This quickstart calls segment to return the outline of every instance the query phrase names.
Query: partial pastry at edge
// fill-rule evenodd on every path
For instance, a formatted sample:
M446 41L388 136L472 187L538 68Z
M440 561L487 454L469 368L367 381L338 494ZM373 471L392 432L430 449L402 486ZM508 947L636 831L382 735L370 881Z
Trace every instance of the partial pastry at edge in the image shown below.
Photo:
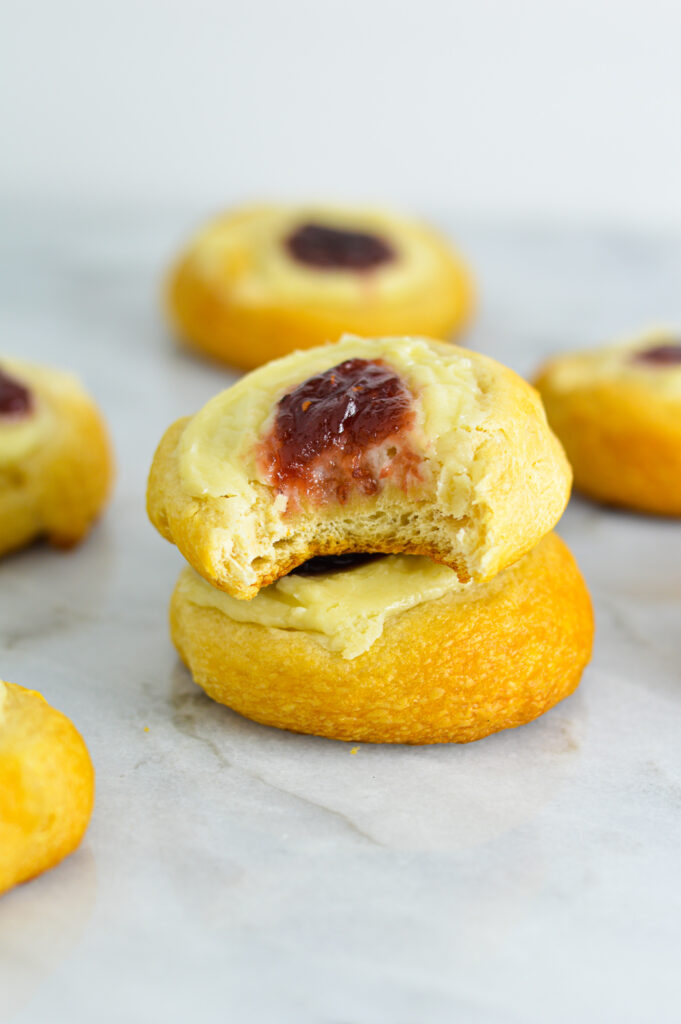
M394 556L325 576L289 577L260 592L254 600L246 603L215 590L189 568L181 575L171 601L170 619L173 641L196 681L212 698L261 723L295 731L353 741L415 743L466 742L531 721L576 689L592 649L593 620L589 595L572 555L556 534L548 534L530 553L488 582L461 584L452 571L422 559ZM358 601L356 619L339 616L338 607L354 608Z
M250 373L191 417L170 427L156 452L149 479L148 506L151 521L207 581L239 598L252 598L259 589L313 556L361 551L425 555L454 569L461 579L487 580L525 554L555 525L568 499L571 476L562 448L548 426L538 394L516 374L487 357L440 342L417 338L344 339L339 343L293 354Z
M79 542L87 533L99 514L110 492L113 473L111 449L105 425L95 404L72 374L6 357L0 357L0 555L25 545L43 535L55 546L69 547Z
M0 893L53 867L77 848L88 825L94 800L94 773L87 749L80 735L67 717L49 705L40 694L0 680Z
M536 383L544 402L550 424L564 446L574 472L575 488L590 497L606 503L660 515L681 516L681 333L663 329L655 329L623 342L592 350L564 354L551 359L540 369Z
M191 241L170 275L167 294L168 314L183 340L192 347L221 360L249 369L298 349L337 340L346 330L368 335L411 333L445 338L460 330L471 314L473 288L471 276L463 261L442 237L424 225L380 210L311 206L295 207L263 205L241 208L210 221Z

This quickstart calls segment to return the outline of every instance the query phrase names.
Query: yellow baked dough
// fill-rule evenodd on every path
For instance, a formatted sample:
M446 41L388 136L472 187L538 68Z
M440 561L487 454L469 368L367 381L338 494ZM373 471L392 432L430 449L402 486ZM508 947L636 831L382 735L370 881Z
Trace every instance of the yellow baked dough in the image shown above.
M179 421L168 430L156 454L149 478L148 507L152 522L166 538L174 542L193 567L212 584L240 598L248 598L313 555L365 550L425 555L454 568L463 579L487 580L527 551L556 524L568 499L571 476L562 448L550 430L538 395L523 379L490 358L448 344L416 338L361 339L348 336L338 343L292 354L251 373L214 399L192 418ZM407 438L420 461L421 480L407 490L386 478L373 495L355 494L347 501L289 507L287 498L263 478L257 459L258 441L268 432L279 398L306 379L354 357L381 361L399 374L414 396L415 423Z
M282 728L344 740L411 743L466 742L531 721L574 690L592 651L593 620L589 595L572 555L556 534L548 534L529 554L487 583L463 586L454 580L452 590L437 598L425 598L406 610L387 613L380 633L364 651L350 658L330 648L329 637L309 628L281 628L231 618L225 598L201 580L202 596L197 597L184 572L170 602L171 638L196 681L212 698L257 721ZM241 602L246 617L251 607L255 619L264 591L252 602ZM309 579L308 601L312 601L314 579ZM362 574L364 566L345 572Z
M681 516L681 365L653 365L632 358L638 353L664 345L679 343L679 338L669 331L655 330L633 339L599 349L562 355L550 360L540 370L536 382L543 399L550 424L562 442L574 472L575 487L587 495L603 502L646 512L674 516Z
M90 819L94 796L94 773L87 749L80 735L67 717L53 708L37 693L0 680L0 893L52 867L76 849L80 842Z
M188 344L215 357L241 367L251 368L291 351L337 340L346 330L368 335L411 333L444 338L460 330L471 314L473 288L470 275L462 260L437 233L423 225L383 211L319 206L293 207L258 205L236 210L213 220L193 239L170 276L167 302L172 322ZM313 267L293 260L284 242L298 226L308 223L367 233L383 238L395 252L395 258L368 272Z
M82 539L98 515L109 493L112 477L112 458L106 429L98 409L75 377L64 372L1 356L0 368L29 389L34 397L34 410L29 415L16 418L0 415L0 554L16 549L43 535L54 545L68 547Z

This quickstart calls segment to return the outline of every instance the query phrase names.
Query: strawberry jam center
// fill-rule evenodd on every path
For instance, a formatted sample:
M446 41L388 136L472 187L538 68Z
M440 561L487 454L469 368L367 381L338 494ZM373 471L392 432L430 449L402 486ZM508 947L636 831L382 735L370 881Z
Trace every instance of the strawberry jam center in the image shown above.
M32 408L31 392L21 383L0 369L0 417L18 417L28 414Z
M407 443L406 435L414 423L413 396L400 376L381 361L356 358L348 360L301 383L279 401L272 429L260 447L258 455L259 466L266 480L295 501L302 499L317 502L335 498L343 504L353 491L374 495L388 476L405 488L412 478L418 479L419 458Z
M674 342L660 345L635 353L633 357L633 361L662 367L681 364L681 342Z
M315 223L305 223L287 237L285 244L292 257L299 262L318 269L361 271L371 270L395 258L395 252L387 242L378 236L364 232L334 228Z

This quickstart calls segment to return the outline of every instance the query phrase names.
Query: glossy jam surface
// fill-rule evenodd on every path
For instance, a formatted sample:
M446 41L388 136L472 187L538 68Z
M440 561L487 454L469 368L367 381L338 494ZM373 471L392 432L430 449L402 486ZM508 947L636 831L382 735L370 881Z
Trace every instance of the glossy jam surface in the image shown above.
M32 409L32 400L30 390L14 378L8 375L0 367L0 417L18 417L30 413Z
M401 486L406 486L411 477L418 479L418 458L406 442L405 436L414 423L413 396L400 376L381 361L353 358L306 380L279 401L272 429L261 446L258 463L265 479L281 493L293 498L318 502L334 498L344 504L354 490L369 495L377 492L382 481L391 477Z
M387 556L381 554L361 552L363 553L348 553L337 555L318 556L308 560L292 570L292 574L307 576L320 576L332 573L342 572Z
M395 252L387 242L378 236L363 232L339 229L315 223L303 224L286 238L285 244L291 256L300 263L319 269L337 270L368 271L395 259Z
M635 353L632 358L634 362L663 367L668 366L681 365L681 342L675 342L673 343L661 344L645 350Z

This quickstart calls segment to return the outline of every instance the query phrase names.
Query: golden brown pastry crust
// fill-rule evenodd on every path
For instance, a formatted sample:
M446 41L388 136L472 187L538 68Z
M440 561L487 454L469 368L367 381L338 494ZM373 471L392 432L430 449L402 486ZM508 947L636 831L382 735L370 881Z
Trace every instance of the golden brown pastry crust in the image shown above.
M597 367L594 353L584 357L579 354L562 356L551 360L542 367L535 382L543 400L550 425L563 444L573 470L575 488L590 497L608 504L665 516L681 516L681 396L661 392L654 386L655 376L668 371L646 369L611 378L590 370L590 365ZM561 374L574 363L579 366L580 375L570 387L561 386Z
M196 681L212 698L261 723L295 731L344 740L405 743L466 742L531 721L575 690L592 649L593 619L589 594L571 553L555 534L549 534L524 558L487 583L422 604L387 621L382 635L367 652L350 661L322 647L309 632L284 630L233 621L222 612L190 603L176 590L171 601L170 618L172 640Z
M167 286L167 306L170 319L184 341L193 349L247 370L299 348L307 348L338 339L345 331L374 336L402 333L446 338L460 331L470 318L474 300L472 277L464 262L438 234L424 226L397 218L390 220L390 231L396 240L416 234L429 249L434 264L426 286L387 296L378 295L372 287L365 285L358 274L354 297L310 303L302 293L268 295L266 278L263 282L264 296L256 302L241 297L237 286L241 272L257 260L257 241L247 242L226 261L218 282L205 268L203 232L192 241L173 269ZM229 232L231 224L241 228L247 219L263 219L272 210L274 231L280 209L256 206L236 210L213 221ZM307 270L309 293L314 294L321 272ZM366 228L366 212L357 211L353 222Z
M0 893L51 868L77 848L90 819L94 796L94 773L87 749L80 735L67 717L50 706L40 694L13 684L0 682Z
M353 354L353 346L400 342L426 346L431 359L463 360L474 381L470 384L471 420L465 423L457 411L451 415L458 446L444 457L430 459L432 482L419 496L395 489L342 506L335 502L286 516L277 511L275 490L259 480L257 498L248 509L228 494L197 496L187 492L181 473L180 450L188 418L169 427L153 459L146 500L151 521L166 539L176 544L186 559L207 581L239 598L251 598L263 587L314 555L357 551L420 554L452 567L464 578L489 579L531 549L557 522L569 497L571 474L561 446L549 428L538 394L516 374L490 358L440 342L417 339L345 339L338 344L291 356L242 379L235 387L249 393L262 393L261 378L266 370L290 374L292 362L324 352L329 366ZM440 485L455 460L462 466L453 500L461 500L457 509ZM239 451L224 456L239 464ZM248 444L253 445L257 438L248 433ZM309 376L302 366L300 380Z
M16 464L0 465L0 555L23 546L43 535L55 546L68 547L75 545L85 536L98 516L110 492L113 475L113 462L107 430L97 407L86 392L73 386L67 389L50 385L48 370L41 368L38 380L27 376L26 382L52 412L52 428L36 447Z

